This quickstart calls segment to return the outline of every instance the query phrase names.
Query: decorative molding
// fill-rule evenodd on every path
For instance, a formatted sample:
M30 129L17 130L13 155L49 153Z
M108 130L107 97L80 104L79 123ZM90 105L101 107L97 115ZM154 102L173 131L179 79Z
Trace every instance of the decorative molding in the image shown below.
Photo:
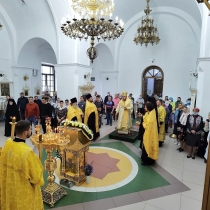
M210 57L204 57L202 58L198 58L197 61L197 65L201 62L210 61Z
M94 68L90 66L77 63L71 63L69 64L55 64L54 67L62 67L71 66L75 66L87 68L91 69Z
M108 73L117 73L118 75L119 71L100 71L101 74Z
M22 69L34 70L32 69L38 70L36 71L41 71L39 69L35 69L36 68L31 67L17 66L11 66L11 68L15 69L19 69L24 70Z

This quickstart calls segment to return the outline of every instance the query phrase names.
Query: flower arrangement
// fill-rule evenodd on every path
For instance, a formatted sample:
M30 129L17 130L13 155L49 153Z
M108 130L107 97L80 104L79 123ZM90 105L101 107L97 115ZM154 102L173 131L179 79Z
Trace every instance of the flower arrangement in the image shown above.
M84 171L86 176L90 176L93 172L93 168L92 163L90 164L86 164L84 168Z
M66 119L67 120L63 120L61 123L62 126L68 126L77 128L81 129L83 134L90 140L94 139L93 138L93 134L92 130L89 129L89 127L82 123L75 121L70 121Z

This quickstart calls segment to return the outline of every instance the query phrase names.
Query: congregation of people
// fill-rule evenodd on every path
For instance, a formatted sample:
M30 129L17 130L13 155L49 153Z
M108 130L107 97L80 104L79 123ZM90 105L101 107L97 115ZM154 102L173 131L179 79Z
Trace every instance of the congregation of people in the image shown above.
M141 94L135 102L132 94L128 95L125 91L120 94L115 94L114 98L109 91L104 99L96 92L94 95L88 94L81 96L78 102L76 97L64 101L58 98L54 101L48 93L39 100L38 96L26 98L22 92L17 102L8 95L6 97L7 102L6 106L5 121L5 136L10 137L11 133L11 120L15 117L17 121L15 139L13 140L9 139L5 144L2 156L4 167L1 174L6 176L7 170L16 170L19 166L15 161L21 158L26 158L24 165L24 171L25 176L30 176L30 184L35 187L34 195L38 195L36 203L30 203L31 198L27 199L24 205L33 209L42 209L43 205L41 197L40 186L44 185L43 178L43 168L39 159L33 152L30 147L23 143L29 138L32 132L32 125L35 126L40 123L42 127L43 133L46 133L46 119L51 117L51 125L53 129L60 125L64 120L77 121L85 124L93 131L93 140L97 140L100 136L100 129L103 124L102 118L105 114L106 126L112 126L114 120L117 122L116 129L119 135L132 135L133 119L137 118L136 123L139 127L138 139L140 140L141 160L141 164L146 166L154 164L158 157L160 152L159 147L164 146L164 142L169 129L173 130L171 137L176 139L174 144L179 145L178 152L188 151L186 157L194 160L196 154L206 161L208 154L208 146L210 135L209 129L210 113L207 120L203 123L203 117L199 115L199 108L193 108L190 114L190 99L187 99L186 103L182 102L180 96L175 103L172 97L166 96L164 101L160 95L148 96L144 99ZM6 196L14 196L12 190L7 190L6 193L2 193L2 200L6 200ZM1 189L10 189L9 183L1 179ZM14 155L12 162L8 160L8 153ZM25 194L31 190L31 186L25 186ZM15 202L16 207L23 205L19 202ZM23 200L22 193L17 199ZM4 203L5 208L11 203ZM137 106L134 112L134 103ZM33 167L28 168L29 164ZM19 157L15 157L18 153Z
M132 118L134 119L137 115L140 119L137 123L139 126L139 133L138 138L140 141L140 148L142 151L142 165L153 164L158 158L159 148L163 145L168 128L173 128L173 138L177 138L175 144L179 146L178 151L182 152L187 149L188 153L187 158L195 159L196 150L198 155L206 160L208 154L207 151L208 142L210 137L209 132L209 124L210 114L207 120L203 123L203 119L199 114L199 108L194 108L192 114L190 114L190 97L184 104L179 96L175 103L173 98L166 96L164 100L160 97L156 95L152 96L147 96L145 99L141 96L135 101L132 94L127 95L127 93L115 94L114 97L108 92L104 99L95 91L94 95L87 94L80 97L79 103L76 97L64 101L57 97L55 102L47 92L40 100L38 96L25 98L24 93L20 93L20 97L17 102L8 95L6 97L7 103L5 117L5 136L9 137L11 133L11 121L14 116L17 121L22 120L26 120L35 126L40 123L42 127L43 133L46 133L46 118L51 118L51 125L53 129L60 125L63 120L77 121L86 124L93 132L95 141L100 137L100 129L103 124L102 117L105 114L106 124L112 126L113 121L118 121L117 127L118 131L125 131L130 132L132 125ZM134 102L137 106L137 112L134 111Z

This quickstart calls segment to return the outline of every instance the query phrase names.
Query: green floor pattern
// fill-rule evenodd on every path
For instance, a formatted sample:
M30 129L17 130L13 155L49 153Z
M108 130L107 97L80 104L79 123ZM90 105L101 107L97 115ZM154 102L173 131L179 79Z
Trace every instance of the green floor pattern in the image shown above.
M140 158L121 142L115 142L111 143L99 143L93 144L90 146L98 146L112 148L122 151L126 153L132 157L137 163L139 168L138 173L134 179L131 182L124 186L117 189L104 192L79 192L68 189L66 189L68 193L68 195L63 197L61 200L56 203L54 207L59 207L69 205L86 202L103 199L121 195L137 192L145 190L151 189L168 185L170 185L168 182L149 166L142 166L141 163ZM47 180L47 172L45 172L44 175L45 183L47 183L46 178ZM44 203L45 209L50 209L49 205ZM47 154L43 154L43 159L45 159ZM139 146L139 141L136 141L138 144Z

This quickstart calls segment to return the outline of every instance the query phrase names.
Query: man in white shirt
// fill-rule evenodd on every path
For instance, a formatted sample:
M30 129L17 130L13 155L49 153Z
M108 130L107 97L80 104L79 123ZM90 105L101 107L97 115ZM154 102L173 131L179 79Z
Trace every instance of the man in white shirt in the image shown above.
M137 100L137 102L136 100L138 110L136 111L139 113L144 114L144 100L141 95L140 96Z

